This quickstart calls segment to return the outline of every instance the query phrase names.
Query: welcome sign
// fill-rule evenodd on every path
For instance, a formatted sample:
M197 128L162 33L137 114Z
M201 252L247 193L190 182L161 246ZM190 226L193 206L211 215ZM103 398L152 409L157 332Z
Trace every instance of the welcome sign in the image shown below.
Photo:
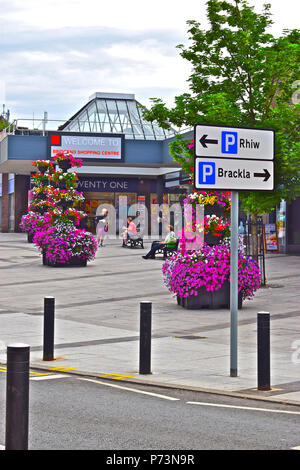
M48 153L49 157L54 157L58 152L70 153L76 157L88 162L96 161L119 162L124 160L124 134L77 133L68 132L48 132Z

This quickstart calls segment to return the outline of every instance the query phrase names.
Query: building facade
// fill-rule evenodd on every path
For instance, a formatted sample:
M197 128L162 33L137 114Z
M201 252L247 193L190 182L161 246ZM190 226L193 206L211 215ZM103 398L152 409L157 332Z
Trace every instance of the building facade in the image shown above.
M2 132L0 143L0 223L2 232L20 231L19 226L22 215L27 212L28 196L31 186L32 161L39 159L50 159L55 152L62 150L70 151L83 160L83 166L76 171L79 177L78 190L83 192L85 199L82 209L87 213L87 229L94 231L93 221L99 208L108 205L115 207L118 218L120 202L127 205L129 215L135 215L146 207L148 211L148 229L151 230L151 205L166 203L170 206L181 201L188 188L187 182L178 165L173 161L169 152L169 144L175 137L175 131L162 129L158 124L145 121L142 115L142 107L133 94L95 93L82 108L65 122L53 125L50 131L51 124L44 118L41 129L18 123L11 126L8 132ZM300 196L288 205L284 202L271 214L267 216L266 221L276 226L279 252L292 253L300 253ZM193 138L193 131L184 132L185 138Z
M132 206L135 212L142 211L146 206L150 218L151 204L172 204L178 202L186 189L177 182L175 186L170 183L169 174L181 174L180 170L169 154L168 144L174 137L174 133L168 133L156 124L147 122L142 117L141 106L132 94L113 94L95 93L84 107L56 130L37 130L19 126L14 127L14 132L3 136L0 145L1 199L1 228L2 232L19 231L20 218L27 212L28 202L28 194L31 188L31 180L30 176L33 171L32 162L39 159L50 159L57 151L68 151L83 160L83 166L75 170L79 177L78 190L83 192L85 199L82 209L87 213L87 229L94 231L94 220L97 210L106 204L115 207L117 214L120 201L127 204L129 216ZM151 228L151 219L148 224Z

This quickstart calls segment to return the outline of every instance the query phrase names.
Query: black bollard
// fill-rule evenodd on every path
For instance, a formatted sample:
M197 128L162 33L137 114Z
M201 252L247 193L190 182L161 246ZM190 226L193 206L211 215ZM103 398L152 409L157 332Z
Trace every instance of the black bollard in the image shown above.
M5 450L28 450L28 434L29 412L29 366L30 348L28 345L20 343L7 345L7 376L6 399L6 425Z
M270 381L270 314L267 312L258 312L257 317L257 362L258 384L258 390L266 391L271 390Z
M44 297L44 334L43 357L43 361L50 361L54 360L54 323L55 301L55 297Z
M145 301L140 303L140 355L139 374L151 374L151 330L152 302Z

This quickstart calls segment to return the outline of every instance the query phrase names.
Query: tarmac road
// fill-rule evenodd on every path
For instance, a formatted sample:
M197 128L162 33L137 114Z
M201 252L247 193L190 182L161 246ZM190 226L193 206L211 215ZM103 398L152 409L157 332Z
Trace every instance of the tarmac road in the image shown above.
M41 375L32 371L30 383L29 450L155 450L160 451L189 450L287 450L300 446L300 407L280 405L180 390L168 390L155 387L119 384L102 380L59 374ZM5 423L5 372L0 377L0 422ZM0 444L4 445L5 430L2 424L0 432Z

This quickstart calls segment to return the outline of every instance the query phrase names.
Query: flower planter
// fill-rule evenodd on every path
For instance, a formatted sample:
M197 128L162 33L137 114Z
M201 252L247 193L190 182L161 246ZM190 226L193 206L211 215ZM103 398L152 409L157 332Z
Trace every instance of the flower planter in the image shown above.
M219 217L224 215L224 207L219 204L216 203L212 205L210 204L208 204L204 206L204 215L210 215L214 214Z
M223 241L224 236L223 235L219 237L212 235L214 234L208 233L206 234L204 234L204 242L211 246L217 245L218 244Z
M47 257L43 255L43 264L46 264L47 266L54 267L83 267L87 266L87 260L84 260L76 256L74 256L66 263L61 263L59 262L53 263L45 258Z
M211 292L207 292L204 287L198 289L198 295L194 296L184 297L177 296L177 303L184 308L189 309L195 310L202 309L219 309L223 308L230 309L230 283L226 280L219 290ZM238 298L238 308L241 309L242 307L242 295L243 294L239 293Z
M58 164L60 168L61 169L65 172L73 166L68 162L66 161L59 161Z
M67 188L66 182L61 180L58 182L58 188L61 189L66 190Z
M44 199L48 196L43 192L39 192L41 193L34 194L34 195L33 201L37 201L46 200Z
M72 207L72 201L67 201L64 199L60 199L62 200L57 201L57 205L61 207L63 211L64 211L70 207L71 205Z
M42 215L46 214L50 209L51 208L43 207L36 207L35 210L36 213Z
M48 166L37 166L38 170L41 174L46 174L44 173L48 170Z

